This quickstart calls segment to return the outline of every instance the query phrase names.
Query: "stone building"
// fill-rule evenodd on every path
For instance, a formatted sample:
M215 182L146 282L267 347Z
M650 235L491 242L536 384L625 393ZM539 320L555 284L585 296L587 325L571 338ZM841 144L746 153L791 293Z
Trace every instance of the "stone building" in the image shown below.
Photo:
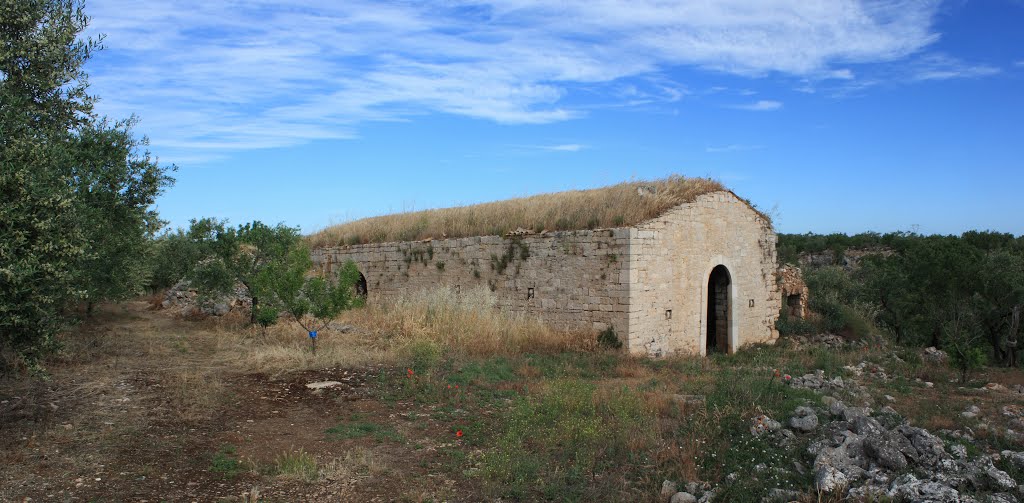
M433 238L410 241L373 242L331 246L321 243L313 249L314 262L327 271L348 260L354 261L362 274L359 287L369 295L369 302L406 291L443 286L460 292L485 285L498 295L498 308L534 314L556 328L599 332L611 329L630 353L659 356L675 353L733 352L747 344L774 342L778 335L774 325L783 302L777 277L776 237L769 220L747 202L719 186L689 198L639 222L618 227L536 232L521 229L501 235ZM653 189L641 184L633 191L642 196Z

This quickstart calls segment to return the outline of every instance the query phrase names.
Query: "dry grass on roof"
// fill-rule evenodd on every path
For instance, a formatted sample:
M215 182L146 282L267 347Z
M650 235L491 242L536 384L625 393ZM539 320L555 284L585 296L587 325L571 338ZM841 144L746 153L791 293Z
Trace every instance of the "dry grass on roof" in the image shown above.
M653 218L678 205L692 201L700 195L726 189L720 182L710 179L673 176L660 180L627 182L597 189L568 191L467 206L402 213L362 219L333 226L311 235L308 239L313 247L464 237L488 235L502 235L521 229L535 232L627 227Z

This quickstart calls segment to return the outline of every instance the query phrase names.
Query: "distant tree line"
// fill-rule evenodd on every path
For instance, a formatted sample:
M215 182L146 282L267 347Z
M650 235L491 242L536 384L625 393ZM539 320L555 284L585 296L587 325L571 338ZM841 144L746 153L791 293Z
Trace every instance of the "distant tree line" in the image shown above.
M954 359L963 359L964 365L976 365L986 361L992 364L1019 366L1019 340L1021 311L1024 304L1024 238L1004 233L971 231L958 236L924 235L906 233L842 235L784 234L779 236L779 262L797 263L800 254L833 252L833 264L805 266L803 272L810 291L810 308L818 315L809 321L780 318L779 327L784 333L803 333L824 330L856 337L886 335L903 344L936 346L947 350ZM887 252L865 255L855 267L843 267L842 256L850 249L872 249Z

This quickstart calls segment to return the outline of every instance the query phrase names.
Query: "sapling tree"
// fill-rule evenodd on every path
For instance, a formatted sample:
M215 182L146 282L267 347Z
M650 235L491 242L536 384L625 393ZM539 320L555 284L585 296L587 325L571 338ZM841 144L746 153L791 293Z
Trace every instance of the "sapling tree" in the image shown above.
M298 229L281 224L271 227L258 221L232 228L221 222L205 219L192 224L202 226L201 232L195 234L207 242L203 247L209 254L200 259L191 273L187 276L204 297L217 296L230 293L237 283L241 283L252 299L250 322L255 323L260 312L261 290L257 285L258 278L266 271L285 261L298 244L300 238Z
M339 314L345 310L362 306L363 298L355 291L360 274L353 261L348 261L338 271L336 277L330 278L309 274L312 266L309 250L305 245L297 245L289 252L284 259L273 263L261 271L255 283L257 291L267 299L267 304L290 314L294 321L310 335L314 352L316 347L316 333L322 330Z
M973 318L973 313L959 308L951 318L944 323L942 328L944 347L949 356L950 365L954 367L960 375L961 384L966 383L971 372L983 367L986 362L986 353L983 347L984 339Z

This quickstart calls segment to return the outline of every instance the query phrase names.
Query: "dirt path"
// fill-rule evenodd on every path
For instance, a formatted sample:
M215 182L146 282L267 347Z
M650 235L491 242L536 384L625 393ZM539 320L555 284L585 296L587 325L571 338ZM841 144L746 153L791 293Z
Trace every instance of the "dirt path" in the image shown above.
M188 501L265 501L380 501L438 499L465 500L474 492L456 471L446 469L447 431L417 404L377 400L374 390L380 373L395 371L371 367L356 369L335 368L275 375L248 372L229 362L231 356L218 340L225 333L216 327L174 319L165 313L150 311L144 302L104 307L96 319L77 328L68 352L76 357L48 364L48 380L0 382L0 501ZM305 384L318 381L337 381L343 384L324 390L310 390ZM295 474L312 465L316 476Z

